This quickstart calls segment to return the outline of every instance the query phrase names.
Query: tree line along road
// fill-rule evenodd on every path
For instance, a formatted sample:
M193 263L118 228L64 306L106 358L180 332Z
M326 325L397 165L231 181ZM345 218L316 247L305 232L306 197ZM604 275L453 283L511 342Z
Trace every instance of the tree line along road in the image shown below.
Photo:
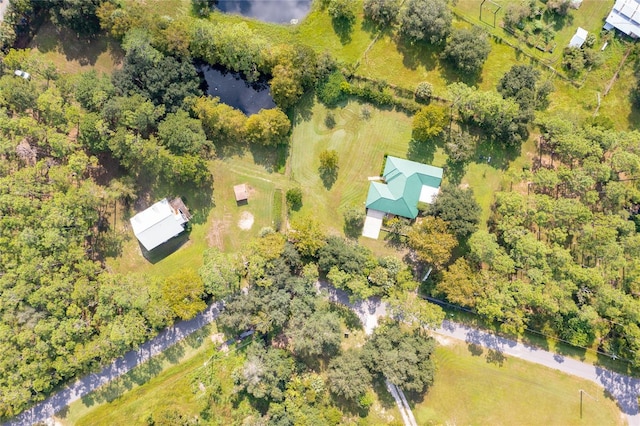
M640 379L624 375L527 345L461 324L445 320L442 325L432 332L451 338L474 344L534 363L558 370L593 382L601 386L615 398L621 411L627 416L629 426L640 426L640 410L637 399L640 395ZM100 387L125 374L138 365L148 360L216 319L223 308L223 302L216 302L191 320L179 322L163 331L136 350L129 352L98 372L87 375L11 420L4 424L8 426L29 425L44 421L72 403ZM359 316L368 334L377 325L379 318L387 315L386 304L377 297L351 304L345 291L334 288L325 283L318 283L318 288L327 293L330 300L349 307Z

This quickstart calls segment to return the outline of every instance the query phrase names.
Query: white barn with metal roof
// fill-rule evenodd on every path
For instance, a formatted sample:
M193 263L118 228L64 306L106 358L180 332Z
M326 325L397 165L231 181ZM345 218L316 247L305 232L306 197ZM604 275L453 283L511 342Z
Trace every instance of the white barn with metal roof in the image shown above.
M130 219L130 222L136 237L145 248L150 251L163 243L176 236L184 231L184 225L188 220L180 210L173 208L166 198L137 214Z
M606 30L616 29L621 32L633 38L637 38L640 37L640 1L636 0L617 0L614 5L610 13L607 17L603 28Z

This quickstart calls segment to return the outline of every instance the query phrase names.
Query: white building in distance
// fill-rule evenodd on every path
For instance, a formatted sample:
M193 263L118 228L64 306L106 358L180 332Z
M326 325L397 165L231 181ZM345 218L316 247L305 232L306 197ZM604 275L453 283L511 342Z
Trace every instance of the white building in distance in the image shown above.
M150 251L184 231L184 226L191 217L188 210L180 198L176 198L170 202L165 198L143 211L137 214L130 219L131 226L136 237L146 250Z
M615 29L633 38L637 38L640 37L640 2L637 0L617 0L614 5L610 13L607 17L605 21L604 29L607 30Z

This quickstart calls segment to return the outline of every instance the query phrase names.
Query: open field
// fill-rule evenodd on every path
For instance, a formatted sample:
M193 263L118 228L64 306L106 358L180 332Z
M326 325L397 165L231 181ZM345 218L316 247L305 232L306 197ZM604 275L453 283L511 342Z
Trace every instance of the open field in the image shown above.
M47 21L41 27L29 45L29 47L43 54L44 59L51 61L60 72L72 74L92 69L109 74L115 69L119 67L124 56L124 52L117 41L109 37L101 35L89 40L78 39L72 32L65 29L57 30L55 26Z
M445 344L438 345L435 358L438 368L433 385L422 401L414 406L414 414L418 423L422 425L435 424L537 425L542 424L581 425L623 425L625 421L613 400L606 396L603 389L592 383L550 369L513 358L506 358L495 352L461 343L441 339ZM593 398L583 395L583 417L580 419L580 388Z
M126 424L130 422L114 423L110 408L117 407L116 411L128 416L130 420L137 421L144 424L144 420L161 401L169 401L181 409L195 409L197 404L188 381L184 383L176 379L182 376L185 370L193 370L201 365L210 355L215 345L209 337L216 333L215 323L205 327L188 337L180 343L170 348L150 361L142 364L116 380L70 405L68 409L58 414L55 418L64 425L87 424ZM136 399L148 397L152 402L141 411L137 411L142 402Z

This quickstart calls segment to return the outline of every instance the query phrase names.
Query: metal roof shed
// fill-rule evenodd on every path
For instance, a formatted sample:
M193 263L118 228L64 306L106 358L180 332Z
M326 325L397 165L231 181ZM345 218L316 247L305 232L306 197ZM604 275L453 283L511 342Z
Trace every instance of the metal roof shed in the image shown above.
M585 42L588 35L588 32L584 29L580 27L579 26L569 43L569 47L580 48L581 48L584 43Z
M173 208L166 198L137 214L130 219L134 234L146 250L150 251L184 231L184 224L189 220L178 210Z
M247 201L248 199L249 194L248 193L248 189L246 184L241 184L239 185L235 185L233 188L236 201L237 202Z

